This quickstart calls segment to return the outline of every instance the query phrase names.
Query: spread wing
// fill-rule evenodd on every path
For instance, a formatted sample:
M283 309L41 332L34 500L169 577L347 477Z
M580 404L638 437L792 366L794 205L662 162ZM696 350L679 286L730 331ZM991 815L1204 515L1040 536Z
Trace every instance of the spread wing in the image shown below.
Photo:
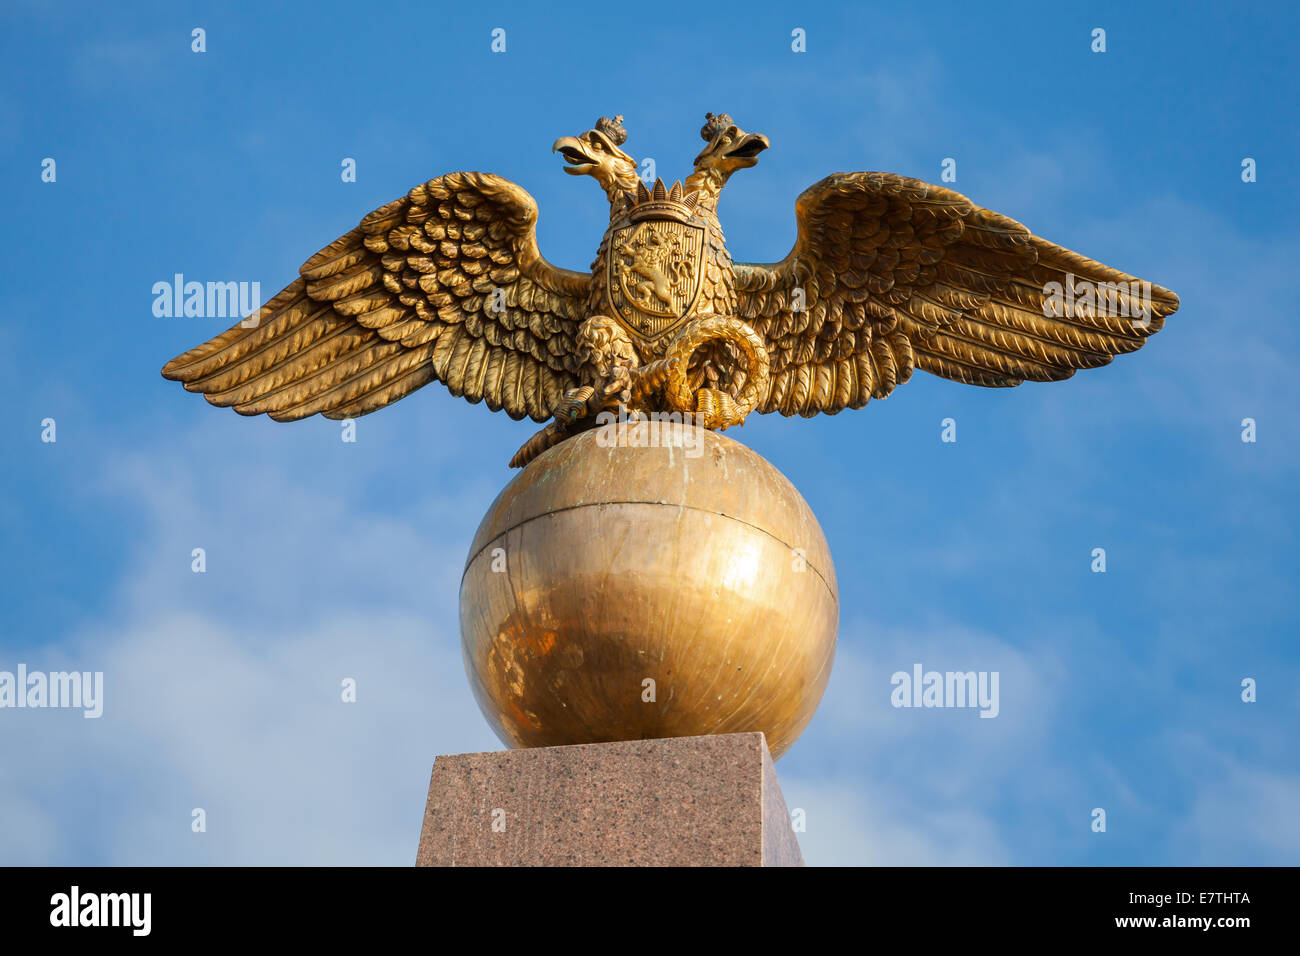
M884 398L917 367L955 381L995 388L1068 378L1077 369L1106 365L1115 355L1138 349L1179 306L1175 294L1035 237L1020 223L978 206L955 191L884 172L834 174L804 192L797 200L798 241L780 264L735 264L739 314L767 341L771 363L770 384L759 411L808 416L864 406L870 398ZM1088 300L1086 282L1097 291Z
M300 268L300 277L263 306L258 315L168 362L161 374L244 415L266 413L279 422L295 420L319 413L333 419L359 416L388 405L431 381L442 381L453 394L520 418L546 419L566 389L576 385L574 340L591 277L552 266L541 257L536 242L537 205L527 191L495 175L467 172L437 177L364 217L358 227L322 249Z

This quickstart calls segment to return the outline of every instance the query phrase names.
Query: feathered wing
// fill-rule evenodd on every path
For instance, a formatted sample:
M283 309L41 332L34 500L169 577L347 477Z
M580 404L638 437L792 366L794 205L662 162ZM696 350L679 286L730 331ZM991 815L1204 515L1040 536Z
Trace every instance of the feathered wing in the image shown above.
M785 260L771 265L735 263L739 314L767 341L771 364L769 388L758 410L808 416L864 406L870 398L884 398L918 368L957 381L992 388L1068 378L1078 369L1106 365L1115 355L1137 350L1179 306L1176 294L1146 283L1148 315L1141 315L1143 288L1135 278L1036 237L1020 223L983 208L952 190L888 173L864 172L832 175L804 192L797 200L798 240ZM1069 302L1068 275L1081 292L1085 281L1105 291L1093 304Z
M300 268L300 277L269 301L256 316L166 363L162 375L244 415L266 413L278 422L296 420L318 413L337 419L362 415L387 405L432 381L442 381L453 394L520 418L547 419L565 390L577 384L574 339L588 292L590 276L553 267L538 252L535 231L538 206L529 194L511 182L490 174L464 172L437 177L364 217L358 227L322 249Z

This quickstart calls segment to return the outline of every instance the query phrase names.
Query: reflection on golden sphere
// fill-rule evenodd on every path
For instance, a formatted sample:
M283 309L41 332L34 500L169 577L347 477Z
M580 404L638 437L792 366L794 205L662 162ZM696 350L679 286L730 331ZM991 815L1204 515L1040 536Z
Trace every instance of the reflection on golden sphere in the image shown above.
M829 549L813 513L789 481L770 463L738 442L693 426L656 422L604 426L568 439L537 458L502 491L483 520L471 548L461 588L460 619L465 661L477 702L498 736L512 747L527 747L763 730L774 758L787 750L812 718L830 676L838 621L838 595Z

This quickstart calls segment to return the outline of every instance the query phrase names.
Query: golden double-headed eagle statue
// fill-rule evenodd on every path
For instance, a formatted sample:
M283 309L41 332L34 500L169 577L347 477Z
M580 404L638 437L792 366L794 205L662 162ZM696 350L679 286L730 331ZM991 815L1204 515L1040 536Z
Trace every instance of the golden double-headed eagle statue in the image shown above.
M742 130L725 114L709 114L701 134L706 143L684 183L645 185L624 145L622 117L600 119L593 130L555 142L569 173L596 178L610 201L610 219L590 274L558 268L541 256L536 239L537 204L520 186L489 173L455 172L432 179L364 217L358 226L305 261L296 279L247 320L167 363L162 373L219 405L288 422L317 414L338 420L368 414L435 380L473 403L549 424L514 455L515 467L595 422L602 412L675 413L704 428L725 429L755 411L807 416L858 407L887 396L917 368L958 382L991 387L1060 380L1139 348L1179 306L1175 294L1038 238L1022 225L943 187L883 172L834 173L808 189L796 201L798 235L792 251L777 264L736 263L729 258L717 213L720 193L735 171L754 166L769 140Z

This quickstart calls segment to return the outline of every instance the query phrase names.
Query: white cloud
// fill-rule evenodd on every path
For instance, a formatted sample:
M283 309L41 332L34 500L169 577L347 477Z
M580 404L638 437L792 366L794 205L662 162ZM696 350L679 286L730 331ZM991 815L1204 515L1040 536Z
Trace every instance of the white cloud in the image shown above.
M0 863L137 864L406 864L413 863L432 761L439 754L500 749L469 694L459 647L455 605L460 569L480 508L452 516L461 494L478 497L472 478L408 496L380 517L366 514L356 490L366 476L305 486L304 475L326 465L301 458L271 438L245 460L233 461L206 428L178 438L166 453L113 455L97 490L125 509L142 509L141 534L122 570L120 597L105 618L61 640L15 652L33 668L55 666L104 671L104 716L88 721L78 711L7 711L0 723L0 752L13 755L0 782ZM192 544L208 547L208 573L190 572ZM206 810L207 833L191 833L191 810ZM357 680L357 703L341 702L341 681ZM456 460L454 436L444 435L451 465ZM354 451L329 448L321 459Z
M984 812L955 803L943 809L919 809L896 790L838 779L808 779L791 777L780 782L788 806L806 811L806 831L797 835L806 864L822 866L975 866L1000 865L1010 862L994 822Z
M1066 768L1053 766L1050 787L1025 788L1028 772L1050 762L1046 753L1057 697L1066 675L1050 644L1030 654L991 636L955 626L923 621L908 629L872 627L863 622L846 623L827 696L807 733L777 768L788 806L804 808L808 815L808 831L799 838L809 865L986 865L1010 862L1013 856L998 822L1008 796L1037 788L1035 799L1058 799L1071 776ZM994 719L979 718L977 709L920 709L892 707L890 676L896 671L910 672L916 662L931 671L999 671L1001 713Z
M26 755L10 765L0 855L6 863L219 864L410 864L414 856L433 757L439 753L500 747L478 716L468 690L455 634L411 615L343 617L298 633L237 633L197 616L175 614L132 623L125 629L89 633L75 646L73 656L105 671L105 716L92 721L70 712L32 711L0 724L7 750ZM341 702L341 680L357 680L357 702ZM206 812L207 833L191 833L191 810Z
M1192 854L1190 862L1200 865L1235 865L1247 856L1260 864L1294 866L1300 861L1300 822L1295 811L1300 805L1300 774L1248 767L1224 756L1220 759L1221 771L1203 778L1191 808L1177 829L1177 839L1189 847Z

